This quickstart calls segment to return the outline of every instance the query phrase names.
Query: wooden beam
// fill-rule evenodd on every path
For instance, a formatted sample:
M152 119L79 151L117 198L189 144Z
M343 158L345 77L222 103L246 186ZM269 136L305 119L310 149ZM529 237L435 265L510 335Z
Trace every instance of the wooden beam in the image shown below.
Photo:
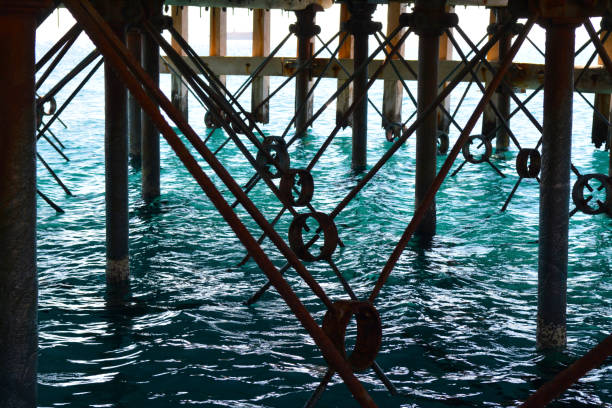
M440 61L451 61L453 58L453 46L446 33L443 33L440 39L439 57ZM444 114L441 110L438 110L438 129L448 134L450 129L450 118ZM450 95L443 101L443 105L447 112L450 112L451 98ZM450 13L454 12L454 6L446 6L446 11ZM453 28L450 28L452 33ZM443 86L446 87L446 84Z
M498 93L491 98L490 103L486 105L483 113L482 126L482 135L489 135L496 129L497 125L497 119L491 104L498 104ZM487 60L491 62L495 62L499 61L499 41L490 50L487 55ZM497 15L495 9L492 8L490 11L490 16L489 23L494 25L497 21ZM489 39L491 39L492 35L489 35Z
M384 80L383 102L382 111L383 112L382 125L386 130L387 139L391 140L394 137L399 137L402 131L401 126L390 126L394 124L401 124L402 119L401 116L403 92L402 83L398 80ZM387 36L391 34L399 25L399 18L400 14L405 12L407 5L394 2L388 4L387 17ZM391 41L391 45L386 47L389 53L392 48L398 41L401 37L405 29L401 29ZM403 43L398 50L399 55L403 55L404 49ZM393 59L399 58L396 54Z
M172 74L171 79L171 97L173 105L183 113L185 119L188 119L188 89L181 79L179 75ZM173 28L188 42L188 6L171 6L171 14L173 21ZM179 54L184 56L185 54L177 42L172 38L172 46Z
M336 103L336 124L345 128L352 125L352 115L345 119L345 113L349 108L352 103L352 84L350 84L343 92L339 94ZM339 50L338 55L338 59L352 59L353 55L353 38L351 34L343 31L340 38L345 35L347 36L342 46ZM342 24L350 18L350 13L346 4L342 2L340 12L340 28ZM338 88L342 86L345 82L345 80L339 79L337 83Z
M598 147L605 145L610 146L611 131L608 123L599 116L598 112L602 114L609 121L611 118L611 98L609 94L603 94L597 93L594 97L594 103L596 111L594 111L592 129L592 142ZM604 43L604 46L608 54L612 56L612 38L608 38ZM600 66L604 64L600 56L598 60ZM605 32L601 34L602 41L605 35ZM612 165L609 173L612 175Z
M249 75L266 57L218 57L202 56L201 59L216 73L222 75ZM510 85L521 90L538 88L544 81L544 64L514 63L510 69L506 79ZM579 91L587 93L599 93L612 94L612 76L602 67L593 67L586 70L576 87ZM343 71L337 63L333 62L328 70L323 74L323 69L328 62L328 58L318 58L313 61L313 78L322 75L326 78L346 79L353 71L352 60L346 59L339 59L340 63L347 69L348 74ZM292 75L295 71L297 59L289 57L274 57L262 71L262 75L285 77ZM440 61L439 76L440 81L446 77L451 71L458 72L464 67L463 61ZM397 69L404 80L412 81L416 79L403 64L398 64ZM396 75L391 67L387 66L382 72L378 79L397 79ZM477 72L478 77L481 81L486 82L492 79L491 73L483 69ZM373 60L369 67L370 76L382 64L384 60ZM160 61L160 69L162 73L170 73L165 61ZM417 67L417 61L406 61L415 71ZM583 67L577 66L574 75L578 76L583 71ZM462 80L468 82L471 78L467 74ZM195 69L188 59L185 60ZM493 67L497 67L497 63L492 63Z
M227 46L227 13L225 9L214 7L210 8L210 25L209 48L209 55L212 56L221 57L226 56ZM225 85L225 75L220 74L219 78Z
M253 14L253 32L252 55L255 57L264 57L269 55L270 51L270 10L256 9ZM269 96L269 77L259 76L252 81L251 95L251 109L256 121L264 124L269 122L269 103L267 102L255 111L256 107Z

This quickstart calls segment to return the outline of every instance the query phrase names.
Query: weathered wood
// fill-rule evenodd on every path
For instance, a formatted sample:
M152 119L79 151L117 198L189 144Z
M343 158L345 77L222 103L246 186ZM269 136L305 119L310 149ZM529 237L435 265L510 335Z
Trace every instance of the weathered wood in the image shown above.
M592 138L593 143L598 147L600 147L607 144L609 147L611 134L609 124L597 113L601 113L609 121L611 117L611 99L610 95L597 93L594 98L595 111L593 115ZM609 56L612 55L612 38L608 38L604 43L604 46ZM604 64L600 56L598 62L600 66ZM602 41L606 33L601 33ZM612 175L612 168L611 170L610 169Z
M174 106L181 111L186 119L188 118L188 90L181 78L181 76L173 73L171 77L171 99ZM173 27L184 39L188 41L188 7L172 6L171 10L171 14L173 21ZM178 43L172 38L172 47L182 55L185 55Z
M346 112L352 103L352 84L350 84L343 92L338 95L336 106L336 124L343 127L352 126L352 115L346 118L344 118ZM340 36L348 35L338 53L338 59L352 59L353 55L353 37L349 33L343 32ZM340 26L350 18L350 13L346 4L342 2L340 12ZM339 79L338 82L338 88L344 84L345 80Z
M326 9L332 6L333 4L332 0L233 0L230 2L227 0L166 0L166 4L173 5L195 6L202 7L215 7L219 8L226 7L257 9L277 9L289 11L301 10L312 4L317 4ZM496 2L501 0L492 0Z
M201 7L223 7L230 6L238 8L264 9L277 9L294 11L303 9L312 4L318 4L325 8L331 7L333 3L331 0L238 0L234 0L230 3L226 0L166 0L166 4L173 5L198 6ZM508 5L508 0L449 0L449 4L454 5L475 6L504 7ZM414 0L402 1L404 3L414 3ZM378 2L385 3L383 0Z
M264 57L269 55L270 51L270 10L256 9L253 14L253 34L252 55L255 57ZM269 77L259 75L253 80L251 90L251 109L256 121L264 124L269 122L269 103L267 102L255 111L254 109L261 104L262 101L268 97L269 93Z
M215 7L210 8L210 25L209 48L209 55L220 57L226 56L227 46L227 12L223 9ZM219 78L225 85L225 76L223 73L213 70L215 72L219 72Z
M199 57L215 72L222 75L249 75L263 61L264 57L206 57ZM544 80L544 64L516 63L511 67L507 76L508 83L515 88L521 89L535 89L542 85ZM587 93L596 93L612 94L612 76L602 67L593 67L586 70L575 89ZM289 57L274 57L262 71L262 75L286 77L292 75L295 71L297 59ZM352 60L348 59L340 59L339 61L347 70L348 74L343 71L337 63L332 63L330 68L323 74L324 78L346 79L353 71ZM439 76L440 82L452 71L458 72L460 68L456 70L457 65L463 66L462 61L440 61ZM312 72L314 77L322 74L323 69L328 62L328 58L318 58L313 61ZM404 80L412 81L416 79L403 64L398 64L397 68ZM391 67L387 66L382 72L378 79L394 79L398 77ZM490 81L492 77L491 73L484 68L476 73L482 82ZM369 66L369 72L373 74L382 63L382 60L373 60ZM160 69L162 73L170 73L164 62L160 60ZM583 67L577 66L573 75L578 76L583 71ZM415 71L417 67L417 61L406 61ZM467 76L462 80L469 81L471 77ZM497 63L491 63L495 67Z
M383 111L382 125L386 130L386 134L387 138L398 137L401 135L401 126L390 126L393 124L401 124L401 117L403 90L402 83L398 80L384 80L384 87L382 113ZM388 3L387 20L387 37L396 29L399 24L399 15L405 12L406 8L406 4L397 3ZM392 45L387 47L389 53L392 48L399 40L405 30L403 28L391 41ZM403 56L404 48L403 43L397 51ZM396 54L393 59L399 58Z
M439 57L440 61L451 61L453 58L453 46L446 33L443 33L440 39ZM438 110L438 129L448 134L450 126L450 118L441 111L443 110ZM451 95L444 99L443 105L447 112L450 112L451 102ZM454 7L446 5L446 12L450 13L454 12ZM453 28L450 28L452 33ZM443 86L446 87L446 84Z
M493 137L493 133L497 126L497 119L491 104L497 105L499 99L496 93L491 99L490 103L485 108L483 113L482 128L482 134L486 136ZM491 49L487 55L487 60L493 62L499 61L500 54L499 43L498 41ZM495 9L491 8L489 23L494 25L497 21L497 15ZM489 39L492 37L490 34Z

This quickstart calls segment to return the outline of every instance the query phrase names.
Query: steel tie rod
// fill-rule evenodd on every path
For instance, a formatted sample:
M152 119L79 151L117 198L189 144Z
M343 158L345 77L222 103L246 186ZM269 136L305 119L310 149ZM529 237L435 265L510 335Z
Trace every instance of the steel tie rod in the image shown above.
M317 324L288 284L280 275L276 268L258 245L209 178L202 170L192 156L143 89L143 85L176 123L182 132L198 146L206 155L209 162L228 186L239 195L240 188L224 169L207 148L198 142L198 136L184 120L181 114L170 102L136 62L119 40L87 0L64 0L65 5L83 26L93 40L117 70L118 74L138 99L144 109L151 117L185 165L242 241L253 253L265 273L274 280L275 285L291 309L316 342L328 362L337 369L344 381L359 403L367 407L376 407L376 405L353 373L349 366L328 337ZM261 215L255 207L252 216L261 220ZM254 207L246 196L245 201L248 207ZM122 65L127 63L129 70Z
M418 225L427 211L437 192L448 174L462 147L472 131L490 99L508 71L514 58L537 19L537 16L531 16L523 30L513 45L508 54L502 62L500 68L490 84L467 124L465 128L452 149L443 165L426 194L421 204L415 212L412 219L381 272L377 282L369 297L369 302L374 302L411 238Z

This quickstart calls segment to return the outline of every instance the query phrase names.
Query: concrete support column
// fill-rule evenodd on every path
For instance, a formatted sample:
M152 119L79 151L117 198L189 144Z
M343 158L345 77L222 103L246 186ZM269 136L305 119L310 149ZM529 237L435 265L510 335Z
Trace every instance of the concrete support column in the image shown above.
M423 26L416 30L419 38L418 85L417 109L419 115L434 102L438 94L439 45L441 32L440 28ZM436 161L437 153L437 117L434 110L422 123L416 132L416 170L415 193L415 208L421 204L437 173ZM414 234L424 239L429 239L436 234L436 205L434 201ZM414 14L427 14L444 13L445 0L416 0Z
M252 55L255 57L264 57L270 55L270 11L262 9L255 9L253 15L253 36ZM251 90L251 109L256 121L265 124L269 122L269 103L267 102L255 111L255 108L261 104L261 102L267 98L269 94L269 77L258 76L253 80Z
M382 108L383 116L382 125L386 132L387 139L400 136L402 131L401 126L389 126L392 124L400 124L402 120L401 116L403 93L403 86L399 80L384 80L383 106ZM398 27L400 14L404 13L406 9L406 5L398 2L388 2L387 21L387 35L389 35ZM396 45L404 30L400 30L391 43ZM403 43L397 51L403 55L404 47ZM390 53L392 47L388 45L387 49ZM393 59L399 58L396 54Z
M128 236L129 227L128 190L128 149L127 126L127 91L121 80L110 65L105 63L104 77L105 83L105 155L106 207L106 277L109 285L116 285L126 281L129 275ZM121 11L125 4L120 0L115 0L99 4L102 8L101 13L119 38L125 41L126 27Z
M336 106L336 124L345 128L348 126L352 126L352 115L346 118L344 117L349 108L352 103L352 97L353 87L351 83L347 88L338 95ZM349 33L338 53L338 59L353 59L353 44L352 37ZM344 24L350 19L350 13L346 4L347 3L341 3L340 16L340 26L343 31ZM338 88L345 84L345 80L339 79L337 83Z
M227 13L225 8L210 7L210 25L209 48L209 56L226 56L227 52ZM223 75L218 77L224 85L225 83L225 76Z
M181 111L186 120L188 118L188 91L187 87L183 82L180 75L172 73L171 76L171 99L174 106ZM171 6L171 14L173 21L173 27L184 39L188 41L188 10L189 10L188 6ZM172 42L172 46L180 55L184 56L185 54L173 37Z
M129 149L129 157L132 167L139 170L141 166L141 107L131 93L128 93L128 115ZM127 36L127 44L128 48L137 61L141 61L141 35L139 31L135 30L129 30Z
M15 408L35 408L37 399L36 383L37 359L37 282L36 259L36 161L34 73L35 55L35 34L38 14L51 5L49 1L36 1L0 0L0 54L11 64L0 64L0 129L0 153L3 157L0 161L0 365L0 406Z
M541 349L562 348L566 346L566 297L567 287L570 178L574 75L575 25L553 22L546 23L546 56L545 73L543 138L542 145L542 167L540 197L539 255L537 346Z
M142 170L141 174L142 188L142 197L145 202L150 202L160 196L160 138L158 130L147 114L142 112L142 141L141 145L142 155ZM142 42L142 61L143 67L156 84L159 84L159 64L160 52L158 44L148 35L143 35ZM154 1L147 4L150 8L149 14L151 15L154 21L160 17L162 13L162 1Z
M372 15L376 8L376 4L371 4L364 1L355 1L348 4L351 15L350 19L347 23L348 31L352 32L354 43L354 69L355 75L353 83L353 99L355 107L353 114L352 139L352 169L355 171L361 171L365 169L367 165L367 97L368 67L358 72L358 68L366 61L369 55L369 47L368 49L369 36L381 28L381 25L372 21Z
M314 50L314 36L322 31L319 26L315 24L317 11L322 11L321 7L317 5L311 5L302 10L295 11L297 22L290 26L290 30L297 36L297 67L301 67L312 57ZM313 114L313 96L307 97L313 83L311 72L311 68L301 69L296 76L295 107L296 116L295 125L296 131L299 137L303 137L306 133L306 124Z

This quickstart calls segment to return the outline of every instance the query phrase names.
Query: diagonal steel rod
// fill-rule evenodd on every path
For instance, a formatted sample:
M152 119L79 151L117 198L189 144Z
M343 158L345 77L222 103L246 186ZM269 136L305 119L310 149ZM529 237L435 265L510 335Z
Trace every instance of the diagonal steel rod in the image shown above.
M77 95L100 67L104 61L102 57L100 60L88 74L84 78L80 83L64 102L57 110L50 120L44 125L42 129L38 131L37 136L37 140L41 138L54 122L61 114Z
M514 143L516 147L520 150L521 146L513 131L511 129L507 121L503 116L499 110L496 103L491 100L489 104L500 123L508 134ZM446 34L455 49L459 54L462 59L465 60L465 56L458 43L454 36L450 30L446 29ZM483 93L485 92L485 89L474 70L469 70L476 84Z
M35 72L37 73L43 66L47 64L51 59L65 44L68 40L78 32L80 33L81 29L77 22L44 54L35 65Z
M70 49L80 34L82 29L79 28L73 32L71 29L69 38L64 44L59 52L55 56L55 57L49 66L36 82L35 85L35 90L38 90L48 78L58 65L61 61L65 55Z
M464 130L458 139L426 194L422 202L416 210L410 222L383 269L376 284L369 297L369 302L374 302L392 271L423 217L426 213L437 192L445 179L458 155L488 103L501 83L504 77L511 66L513 59L524 42L526 37L538 18L533 15L527 22L523 30L500 65L499 69L476 108L474 112L468 121Z
M64 86L68 83L82 71L88 66L100 55L98 50L94 50L80 62L67 74L53 87L43 96L39 99L39 103L44 103L48 101L59 93Z
M493 46L499 39L503 30L500 30L492 36L487 43L473 58L440 93L434 102L426 109L422 113L409 128L405 130L402 134L379 160L364 176L336 207L330 214L331 219L336 217L361 190L377 173L384 165L416 130L421 125L422 121L436 109L449 95L469 72L469 70L479 62L483 55L486 55ZM506 26L510 27L510 21Z
M55 203L47 196L43 193L37 188L36 190L38 195L50 206L58 213L65 213L65 211Z
M261 268L273 281L279 292L292 311L308 331L326 359L338 372L358 402L364 407L377 407L374 402L355 376L347 363L329 338L317 324L288 284L248 231L212 182L199 166L195 159L161 114L155 104L147 95L143 85L149 93L163 108L183 133L189 139L205 153L207 160L232 191L239 195L240 188L206 147L201 144L197 135L184 119L181 114L164 95L138 64L87 0L64 0L64 3L83 26L91 38L101 50L130 90L135 96L187 168L244 244L252 253ZM260 221L262 217L255 207L252 216ZM247 208L251 206L248 197L244 197Z
M298 115L307 107L307 102L313 94L318 85L323 78L324 73L327 71L334 61L335 57L346 41L350 34L346 33L342 33L344 34L340 40L338 45L331 55L328 61L323 70L307 93L304 99L300 104L294 115L286 127L281 136L284 139L295 122Z
M62 181L38 152L37 151L36 155L39 160L43 165L45 168L51 175L57 183L64 191L67 195L72 196L74 195L71 192L68 188Z
M230 117L235 123L237 114L221 93L214 93L214 90L199 82L195 78L194 73L167 41L147 22L144 26L150 36L158 43L179 69L187 70L187 81L193 80L192 85L196 85L195 92L202 91L199 95L209 108L214 104L222 108ZM224 129L244 156L259 174L264 177L264 181L281 202L283 201L278 188L257 164L256 160L227 122L222 121L218 111L210 110L214 117L223 124ZM245 134L250 141L263 153L273 162L272 156L264 149L262 144L248 128L244 127ZM284 203L288 210L295 216L299 213L288 203ZM314 208L310 204L306 206L313 212L316 212ZM282 174L283 169L277 167ZM216 154L220 149L218 147Z

